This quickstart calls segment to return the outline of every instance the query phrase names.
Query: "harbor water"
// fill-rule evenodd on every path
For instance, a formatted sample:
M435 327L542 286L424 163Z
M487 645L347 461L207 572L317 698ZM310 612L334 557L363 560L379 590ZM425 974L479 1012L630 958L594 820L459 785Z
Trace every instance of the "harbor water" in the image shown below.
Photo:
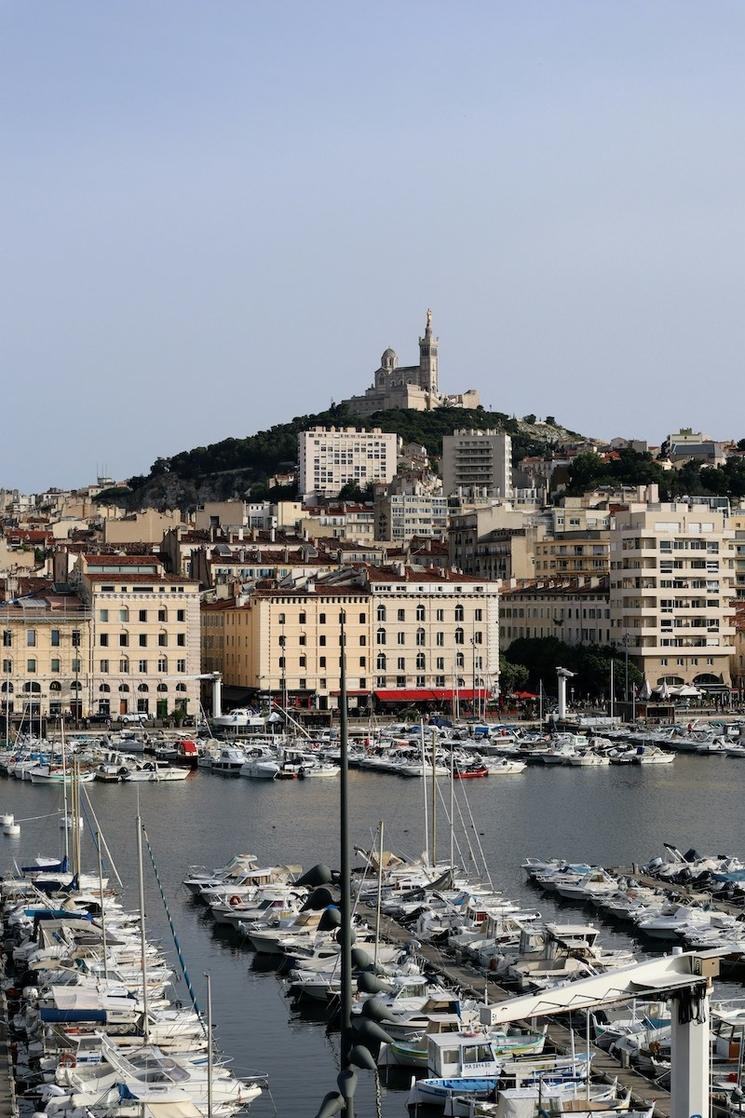
M92 785L86 786L124 883L127 906L137 908L135 818L139 793L142 816L197 998L204 994L204 972L211 973L217 1042L237 1074L267 1072L272 1092L252 1106L252 1115L271 1115L273 1101L282 1118L313 1114L324 1094L335 1087L339 1039L322 1022L295 1013L275 972L257 967L254 955L232 934L217 929L205 908L191 899L181 885L190 865L220 866L235 852L253 852L263 864L324 862L338 867L338 780L268 782L221 778L201 771L176 784ZM708 852L745 853L742 807L745 796L745 763L722 757L679 755L671 766L585 768L531 767L519 775L472 781L457 788L457 801L470 833L467 842L456 811L456 833L464 865L475 878L484 878L478 848L480 842L495 887L550 916L576 922L579 910L555 904L526 884L520 865L523 858L559 856L609 865L640 863L661 851L663 841ZM374 842L378 820L385 820L386 847L411 857L422 854L424 839L422 782L369 772L350 773L352 842L362 847ZM0 781L0 811L12 812L21 823L20 837L0 837L0 864L5 872L40 855L57 855L64 840L58 817L36 818L59 810L59 789L11 780ZM159 890L150 866L145 864L149 936L160 940L175 962L175 954ZM376 1103L370 1074L360 1073L357 1114L374 1116ZM381 1103L385 1118L405 1114L405 1092L383 1088ZM442 807L438 814L438 856L449 856L449 830ZM613 925L602 925L602 941L610 946L628 945L631 941ZM182 980L175 984L175 996L187 1004L190 996ZM87 836L82 843L93 871L95 850ZM449 800L449 780L438 781L445 803Z

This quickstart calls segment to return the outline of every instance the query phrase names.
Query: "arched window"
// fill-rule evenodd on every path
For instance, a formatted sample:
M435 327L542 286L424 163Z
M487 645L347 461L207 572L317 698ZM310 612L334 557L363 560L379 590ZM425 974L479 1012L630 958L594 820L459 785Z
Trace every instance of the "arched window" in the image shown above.
M37 682L28 682L24 684L23 689L24 693L31 693L35 694L41 692L41 685Z
M457 627L455 631L455 643L460 645L464 645L464 631L461 627Z
M57 692L61 691L61 684L58 680L54 680L50 682L50 692Z
M423 604L418 604L416 610L416 621L425 621L425 608Z
M129 685L127 684L120 684L119 688L119 692L122 693L128 693L129 691Z
M383 605L378 605L377 610L377 620L380 622L386 622L386 607Z
M70 686L71 690L78 692L82 690L82 684L78 681L73 681Z
M382 671L386 670L387 661L386 656L384 653L381 652L377 654L376 665L377 670Z
M149 691L149 687L146 683L142 683L138 685L138 692L147 692Z
M382 628L378 628L376 635L376 641L378 645L386 645L386 631Z
M126 607L121 607L119 613L119 618L120 622L125 623L129 622L129 609Z
M99 692L104 693L110 693L110 685L106 684L107 683L102 683L99 687Z
M455 607L455 622L462 622L464 619L464 607L460 604Z
M426 637L424 628L417 628L416 637L416 646L425 646Z
M0 691L7 693L11 693L14 691L14 687L12 683L8 682L4 682L0 688Z
M164 683L160 683L157 687L157 691L163 693L168 691L168 686Z
M179 692L185 692L187 689L186 684L182 683L178 683L176 686L176 690Z
M465 679L461 677L458 677L457 681L457 685L460 689L461 688L465 687Z
M424 653L418 653L416 659L416 668L419 670L424 670L426 667L426 658Z
M465 659L463 653L459 652L456 656L456 667L461 668L465 667Z

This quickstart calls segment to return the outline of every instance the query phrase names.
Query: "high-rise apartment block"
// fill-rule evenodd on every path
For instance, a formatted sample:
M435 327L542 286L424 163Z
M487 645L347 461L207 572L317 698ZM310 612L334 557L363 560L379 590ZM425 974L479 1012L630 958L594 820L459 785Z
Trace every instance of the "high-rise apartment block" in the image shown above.
M456 430L453 434L443 437L442 469L444 494L449 495L462 491L476 492L485 497L510 500L512 493L512 452L511 437L503 432L492 430Z
M389 484L395 475L397 466L398 435L383 433L380 429L360 430L354 428L316 427L300 433L299 438L299 491L304 496L335 497L347 483L357 483L362 489L371 482Z

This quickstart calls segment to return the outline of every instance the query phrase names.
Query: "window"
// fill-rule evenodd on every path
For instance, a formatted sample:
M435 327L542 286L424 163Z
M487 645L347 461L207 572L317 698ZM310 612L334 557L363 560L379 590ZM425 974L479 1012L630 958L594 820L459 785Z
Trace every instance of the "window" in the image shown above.
M36 630L31 629L26 631L26 643L27 647L36 647Z
M319 656L319 667L322 668L326 668L326 658L325 656L321 656L320 658Z
M364 668L365 666L366 668L366 658L367 657L363 656L359 658L359 666Z
M50 635L51 647L59 647L60 643L60 629L52 629Z
M108 647L109 641L109 637L108 633L99 633L99 643L101 647Z
M406 688L406 676L396 676L396 688Z
M281 655L278 659L278 665L280 669L284 669L285 667L285 657Z
M299 642L300 646L305 646L306 644L306 634L300 634L299 638Z
M138 634L138 643L139 647L147 647L148 641L147 634Z
M109 609L99 609L99 620L102 622L108 622L109 618Z
M141 674L146 674L148 670L148 664L147 660L138 660L138 672Z
M362 647L366 646L366 637L365 635L361 635L359 639L359 643Z
M324 635L320 635L318 639L319 639L319 646L323 647L326 646L326 636Z
M128 674L129 670L129 663L128 659L120 659L119 664L119 669L120 673L124 674Z
M177 646L182 647L186 647L186 633L177 633Z
M359 687L362 691L367 689L367 682L365 677L361 677L359 680Z
M299 658L299 666L303 668L307 667L307 660L306 656L302 656L300 657Z
M129 642L128 637L128 633L124 632L119 634L119 647L128 647Z
M423 689L426 685L426 678L423 674L416 677L416 686Z
M426 638L426 636L424 628L418 628L416 634L416 646L424 646Z
M78 659L74 659L71 663L71 670L75 673L79 673L82 669L82 662Z
M382 627L377 629L376 638L376 643L379 645L386 645L386 631Z
M455 631L454 639L456 644L463 645L464 643L464 630L458 626Z
M445 688L445 675L439 675L435 677L435 686L439 688Z
M365 624L366 622L366 615L364 612L359 614L359 623L361 624Z
M138 621L142 623L147 622L147 610L141 609L138 612Z
M398 622L405 622L405 609L398 609L397 614L397 618Z
M168 639L168 633L163 631L158 633L158 643L159 647L167 647Z
M186 611L183 609L178 609L176 612L176 618L178 622L185 622L186 618Z
M436 621L440 622L444 622L444 609L438 608L436 611Z
M325 612L319 614L319 624L325 624L326 622L326 616Z
M27 659L27 672L32 673L36 673L36 659Z
M300 678L299 681L299 689L302 690L306 690L307 688L307 682L306 678Z
M474 633L474 644L483 644L483 632L479 630Z
M167 658L160 656L157 662L159 672L167 672L168 668L168 663Z
M387 659L385 653L379 652L376 658L376 669L379 671L386 671Z
M125 623L129 621L129 611L127 607L125 607L119 610L119 618L120 622Z
M305 612L300 612L298 617L298 621L300 625L306 624L307 617Z
M167 609L163 608L159 608L158 613L158 622L167 622Z
M426 658L424 653L418 653L416 659L416 668L419 670L424 670L426 667Z
M444 657L436 657L436 668L443 671L445 666Z
M327 687L327 679L325 678L320 678L319 681L319 688L324 691Z
M8 659L4 659L2 663L2 669L3 673L8 674L12 673L12 661Z
M400 672L405 670L405 657L397 657L397 668Z
M284 625L286 622L286 617L285 613L280 613L278 617L278 621L279 625Z
M464 619L464 607L460 604L455 607L455 622L462 622Z
M483 617L483 612L481 608L477 608L474 612L474 621L482 621Z
M107 674L109 671L109 659L103 659L99 661L99 669L102 674Z
M3 631L3 647L12 647L12 631L7 629Z
M444 647L444 632L438 631L436 634L436 645L439 647Z
M378 605L376 613L377 621L380 622L386 622L386 607L383 605Z
M416 621L425 621L425 608L423 604L419 604L416 608Z
M397 634L397 645L401 646L405 645L405 632L399 631Z
M181 673L186 673L186 659L179 659L176 663L176 670Z
M456 658L456 667L463 668L465 664L465 659L463 653L457 653Z
M384 688L386 684L386 676L376 676L376 686L379 688Z

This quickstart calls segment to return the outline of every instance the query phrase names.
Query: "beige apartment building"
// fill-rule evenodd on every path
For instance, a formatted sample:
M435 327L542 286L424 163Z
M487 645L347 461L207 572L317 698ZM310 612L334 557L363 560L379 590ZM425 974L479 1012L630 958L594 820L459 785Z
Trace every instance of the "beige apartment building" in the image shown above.
M498 586L451 572L396 568L343 570L290 591L277 587L256 590L235 601L204 604L202 622L203 660L206 671L222 671L226 684L297 704L326 709L337 707L340 682L340 613L346 616L347 683L351 706L367 706L372 696L382 704L451 699L455 690L467 701L475 691L493 693L499 684Z
M609 578L580 577L558 583L546 582L502 591L500 602L500 647L504 650L517 639L554 637L569 645L591 644L601 646L611 644L609 592Z
M730 663L734 650L734 533L721 512L709 509L706 505L669 504L633 505L617 512L611 539L610 603L612 640L618 646L627 647L649 687L690 685L714 693L730 686Z
M77 595L51 592L23 597L0 604L0 628L2 632L2 662L0 676L0 715L11 716L16 722L41 716L55 718L61 715L83 716L88 710L91 692L90 657L92 623L91 612Z
M735 514L728 519L728 526L734 531L734 569L735 579L734 586L736 599L745 600L745 514Z
M610 535L608 531L591 531L579 532L567 531L555 537L547 537L535 540L534 549L536 578L554 577L588 578L602 576L610 571Z
M480 493L484 497L510 500L512 495L512 441L509 434L495 430L463 429L444 436L442 442L442 463L443 493L448 496L459 491Z
M90 615L87 673L90 679L89 713L115 715L140 712L164 718L179 708L194 716L199 712L201 658L199 589L196 581L166 574L159 558L149 555L84 555L78 557L69 582L80 595Z

